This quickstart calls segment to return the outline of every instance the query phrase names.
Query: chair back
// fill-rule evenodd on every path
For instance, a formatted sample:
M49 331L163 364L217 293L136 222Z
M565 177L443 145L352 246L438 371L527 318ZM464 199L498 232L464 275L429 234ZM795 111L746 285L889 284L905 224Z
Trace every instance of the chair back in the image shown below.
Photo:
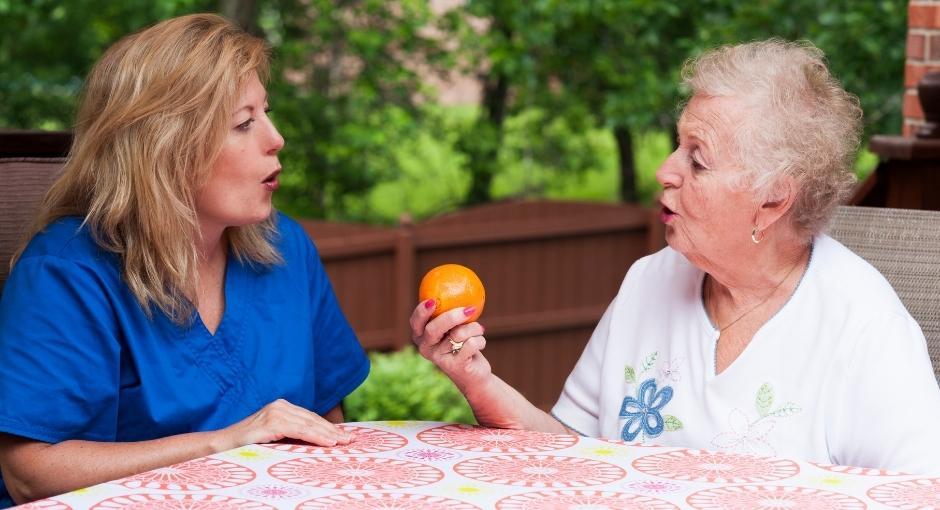
M940 382L940 211L864 207L854 206L839 206L829 229L829 235L848 247L879 270L892 286L909 312L922 328L935 374Z
M25 241L26 230L35 218L40 201L59 173L65 160L60 158L13 157L15 158L0 158L0 179L4 183L0 188L0 295L9 272L11 256L18 246Z

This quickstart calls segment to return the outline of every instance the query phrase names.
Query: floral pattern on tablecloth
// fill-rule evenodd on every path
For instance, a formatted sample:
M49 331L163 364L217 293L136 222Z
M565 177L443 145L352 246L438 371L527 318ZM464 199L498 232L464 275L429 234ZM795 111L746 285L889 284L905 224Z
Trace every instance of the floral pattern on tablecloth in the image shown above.
M867 491L867 495L875 501L891 507L905 509L940 508L940 478L922 478L911 480L887 483L873 487Z
M226 488L245 484L251 482L256 476L255 472L247 467L227 461L211 458L202 458L191 461L163 468L157 469L116 481L120 484L130 489L151 489L175 491L193 491Z
M864 502L855 497L839 493L813 488L786 486L750 485L748 486L729 486L704 490L691 494L687 499L688 504L699 510L740 509L762 509L775 510L789 508L804 510L852 510L868 508Z
M444 478L444 473L433 467L418 463L386 458L360 457L304 457L272 465L267 472L275 478L285 482L328 489L359 490L400 489L418 487L436 482Z
M873 468L865 468L815 463L810 463L813 465L821 469L835 473L851 475L859 475L871 477L904 476L911 476L907 473Z
M561 491L545 491L525 493L506 497L496 503L496 510L524 510L593 509L628 510L679 510L677 506L669 502L651 497L623 492L583 490L563 490Z
M799 466L791 460L767 458L733 453L725 453L686 449L680 449L665 453L648 455L634 461L632 466L643 473L665 478L701 482L724 483L748 483L774 481L792 477L800 472Z
M267 504L240 498L208 494L133 494L110 498L100 502L92 507L92 510L275 510L275 508Z
M266 484L250 486L241 491L241 494L248 498L263 501L281 501L302 499L311 495L311 491L305 487L280 483L266 483Z
M430 445L439 447L476 452L503 453L530 453L565 449L575 445L578 441L578 437L573 435L562 435L534 432L474 427L467 425L446 425L441 427L437 427L418 433L417 439Z
M395 493L364 494L360 493L328 496L304 502L298 506L296 510L359 510L366 509L411 510L482 510L470 503L438 496Z
M462 461L454 466L454 471L469 478L495 484L531 487L581 487L605 484L620 480L626 476L626 472L617 465L583 458L546 455L502 455Z
M381 430L360 427L341 425L343 430L354 435L354 442L347 445L331 447L323 447L306 443L293 441L265 444L261 446L277 450L295 453L333 455L345 455L368 454L376 453L400 449L408 444L408 440L401 435Z
M27 510L72 510L72 507L55 499L45 499L30 503L18 507L16 508Z
M23 508L49 510L185 509L189 510L348 509L514 510L607 508L612 509L769 509L796 508L836 510L866 508L940 508L940 479L880 470L807 463L797 460L661 446L642 445L580 437L502 430L434 422L392 422L344 424L356 436L353 444L330 448L294 442L247 446L34 502Z

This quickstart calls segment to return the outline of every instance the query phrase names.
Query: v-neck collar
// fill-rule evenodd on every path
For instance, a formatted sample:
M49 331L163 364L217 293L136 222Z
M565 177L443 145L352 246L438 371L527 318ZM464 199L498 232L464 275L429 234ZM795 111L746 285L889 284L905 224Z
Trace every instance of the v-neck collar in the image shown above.
M225 301L221 319L214 333L209 331L198 311L194 309L194 328L198 329L202 335L210 339L223 338L228 331L233 329L234 323L240 315L240 308L244 305L241 290L243 271L242 265L230 251L226 254L226 266L223 284L223 290Z
M717 372L717 343L721 333L711 319L704 303L704 287L706 273L702 270L697 284L699 301L698 312L701 323L706 333L712 340L712 368L708 379L713 380L722 376L735 366L747 352L751 346L766 329L773 327L777 319L788 307L802 287L803 281L814 268L813 258L817 240L814 236L810 244L810 251L806 267L790 295L784 303L754 334L749 342L734 361L720 373Z

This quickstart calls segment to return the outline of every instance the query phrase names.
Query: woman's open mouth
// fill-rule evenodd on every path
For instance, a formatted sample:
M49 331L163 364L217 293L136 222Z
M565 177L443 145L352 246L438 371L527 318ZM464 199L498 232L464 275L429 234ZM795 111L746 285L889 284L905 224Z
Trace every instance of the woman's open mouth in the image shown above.
M668 207L662 204L662 208L660 214L660 218L663 223L668 224L673 220L676 215L676 213Z
M278 169L270 174L269 176L262 181L262 183L268 190L273 191L277 190L279 186L279 182L277 178L281 171L281 169Z

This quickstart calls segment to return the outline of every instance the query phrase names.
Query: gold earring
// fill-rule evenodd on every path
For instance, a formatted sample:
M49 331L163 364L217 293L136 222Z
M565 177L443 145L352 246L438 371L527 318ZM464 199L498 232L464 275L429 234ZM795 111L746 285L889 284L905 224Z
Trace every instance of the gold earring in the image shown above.
M751 238L754 243L758 244L764 239L765 235L764 231L759 231L757 226L755 225L751 233ZM757 235L760 234L760 237Z

